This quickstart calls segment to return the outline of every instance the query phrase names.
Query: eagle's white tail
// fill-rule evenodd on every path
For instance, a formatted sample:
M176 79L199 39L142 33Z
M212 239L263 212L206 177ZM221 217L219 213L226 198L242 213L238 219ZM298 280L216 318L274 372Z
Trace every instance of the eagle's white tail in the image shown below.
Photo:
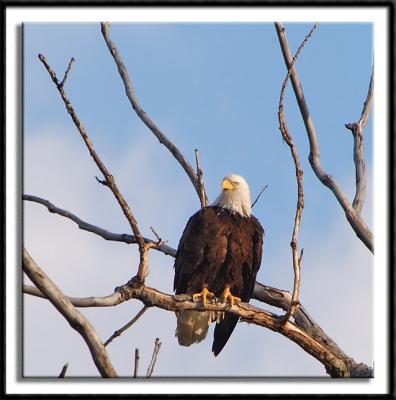
M179 313L177 320L177 326L176 330L175 335L178 339L179 344L183 346L190 346L191 344L200 342L206 337L210 323L215 319L213 312L209 311L204 311L186 310Z

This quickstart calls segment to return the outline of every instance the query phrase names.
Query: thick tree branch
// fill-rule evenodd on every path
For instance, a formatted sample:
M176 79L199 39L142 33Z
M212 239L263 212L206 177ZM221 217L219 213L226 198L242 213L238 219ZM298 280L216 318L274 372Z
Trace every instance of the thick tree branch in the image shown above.
M345 127L351 131L354 139L354 148L353 150L354 156L356 183L356 191L352 206L356 210L356 214L360 215L366 196L366 180L364 156L364 139L363 132L364 128L367 123L369 114L371 110L373 97L373 89L374 79L373 81L374 68L372 70L369 87L367 95L360 118L358 122L345 124Z
M130 282L117 288L113 294L104 298L106 306L110 305L108 300L112 297L113 305L135 298L140 300L147 306L153 306L172 311L179 311L189 309L201 311L207 310L218 311L229 311L239 316L245 322L256 324L280 333L293 341L322 363L330 375L334 377L351 376L372 377L372 369L361 363L357 363L343 352L317 325L300 304L294 315L296 323L283 322L283 318L246 303L239 302L230 308L229 304L207 304L204 308L201 302L191 302L191 296L185 295L179 295L171 296L149 287L142 286L131 280ZM258 284L256 284L253 298L264 299L270 304L286 309L290 306L291 296L288 292ZM45 297L30 287L24 286L24 292ZM88 301L84 299L73 299L80 304L87 306ZM102 301L96 301L90 306L96 306Z
M83 338L87 344L91 353L94 362L102 377L118 377L110 361L106 350L99 337L90 323L74 306L69 299L65 297L55 284L54 284L34 261L24 248L23 255L23 270L37 287L45 296L65 318L73 329L75 329Z
M279 118L279 127L283 138L288 145L289 146L294 163L297 183L297 200L295 217L291 243L294 275L294 279L292 299L290 307L283 320L288 321L290 317L294 312L298 305L298 297L300 285L301 274L300 272L302 253L299 257L298 250L298 236L304 204L304 199L302 179L303 173L300 163L298 153L288 129L286 123L284 112L284 104L283 106L285 92L288 81L295 63L300 53L316 28L317 24L314 25L299 47L292 61L282 85L279 103L278 120Z
M310 145L309 161L316 175L322 183L332 191L345 213L347 219L352 228L361 241L366 245L369 250L373 252L373 236L371 232L364 222L349 202L347 198L333 177L326 173L321 166L320 159L319 147L316 133L303 92L302 87L297 75L296 69L292 66L291 80L294 91L306 129ZM292 56L289 49L285 32L285 29L281 23L276 22L275 25L279 41L287 69L291 68Z
M142 121L165 147L169 150L182 167L187 174L191 181L202 204L201 195L203 189L203 196L206 204L207 200L203 186L200 185L199 178L195 173L192 167L179 150L166 136L142 108L138 100L130 80L128 72L123 62L120 54L116 46L110 37L109 30L109 22L101 22L101 32L108 48L116 64L119 73L124 85L126 94L130 102L132 107L138 116Z

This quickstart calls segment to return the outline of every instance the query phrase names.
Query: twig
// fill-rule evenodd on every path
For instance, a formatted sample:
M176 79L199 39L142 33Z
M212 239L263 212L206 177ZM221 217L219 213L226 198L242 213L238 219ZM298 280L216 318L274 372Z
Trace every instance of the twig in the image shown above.
M298 236L304 204L304 198L302 180L303 172L300 163L297 150L287 128L284 112L283 101L286 88L288 81L295 63L300 53L318 25L319 24L314 24L311 30L306 36L294 56L282 85L279 103L279 108L278 115L280 126L280 130L284 139L290 148L290 149L295 166L295 170L297 182L297 201L294 225L291 243L294 275L294 279L292 299L290 307L284 317L284 323L286 323L294 312L298 304L298 297L300 286L300 269L301 259L298 255Z
M58 377L59 378L64 378L66 374L68 367L68 363L66 363L63 367Z
M130 244L134 244L138 243L135 236L127 234L116 234L82 220L72 213L56 206L52 203L44 199L37 196L27 195L23 195L23 200L33 202L45 206L49 212L65 217L76 223L80 229L96 234L109 241L115 241ZM157 247L154 247L155 249L173 257L176 255L176 250L164 244L162 244ZM143 236L144 243L159 243Z
M263 192L267 189L268 185L267 183L259 193L254 202L252 203L251 208L253 208L255 204L256 204Z
M366 196L366 180L364 156L364 138L363 131L368 119L369 114L372 106L373 92L373 86L374 82L373 78L374 68L372 70L369 87L367 95L360 118L358 122L345 124L345 127L351 131L354 139L354 147L353 151L354 157L356 181L356 191L352 206L358 215L360 215Z
M108 187L108 185L106 181L107 180L103 180L99 179L96 175L95 177L96 181L104 186Z
M37 287L66 319L72 328L76 330L83 338L87 344L91 353L94 362L102 377L117 377L117 374L112 365L109 359L105 348L95 330L85 316L76 309L70 301L47 276L44 272L34 261L25 249L23 251L23 270Z
M55 73L49 65L45 57L41 54L39 54L39 58L47 70L58 90L66 107L67 111L70 115L86 145L92 157L105 178L106 183L107 185L113 193L129 223L136 239L139 247L140 260L136 278L142 283L143 283L147 273L147 269L148 265L147 260L147 254L149 249L155 247L155 244L145 242L138 228L137 222L124 198L120 192L116 184L113 176L109 172L104 164L96 152L91 141L76 114L72 106L63 89L59 84Z
M198 180L192 167L179 150L165 135L160 129L142 108L138 100L130 80L128 72L123 62L117 47L111 39L109 33L109 23L105 22L101 22L101 32L108 48L117 66L119 73L124 85L126 94L130 102L132 107L138 116L163 145L168 149L179 163L187 174L194 187L199 199L201 199L201 189Z
M104 344L105 347L112 342L115 338L120 336L123 332L130 328L133 324L139 320L142 315L146 312L149 307L147 306L143 306L143 307L134 318L118 330L116 330L113 334Z
M201 209L205 207L207 203L207 198L205 192L203 177L203 174L200 161L198 149L195 149L196 169L197 170L196 175L200 191L199 196L201 205Z
M72 63L76 60L72 56L69 62L68 66L66 70L63 78L59 85L61 87L63 87L65 83L69 73L71 69Z
M345 213L346 217L352 228L361 241L373 252L373 236L371 232L357 213L348 201L347 198L333 177L327 174L323 169L320 162L319 147L316 133L310 113L306 102L304 96L301 84L298 78L295 68L293 66L291 74L291 80L294 91L306 129L310 145L309 161L316 175L321 182L332 191ZM292 62L292 57L288 45L284 27L281 23L276 22L275 25L279 41L287 69L289 69Z
M156 237L159 242L163 241L162 240L161 238L157 233L151 225L150 228L150 229Z
M138 368L140 356L139 355L139 350L137 347L135 350L135 357L134 368L134 372L133 377L136 378L138 373Z
M157 359L158 354L161 346L161 342L160 342L159 338L156 338L153 353L152 358L149 366L147 372L146 377L150 378L152 375Z

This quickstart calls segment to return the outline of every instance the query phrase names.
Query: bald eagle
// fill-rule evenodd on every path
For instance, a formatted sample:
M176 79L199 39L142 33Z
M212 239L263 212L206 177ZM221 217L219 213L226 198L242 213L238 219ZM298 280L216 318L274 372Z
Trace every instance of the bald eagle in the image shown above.
M249 188L244 178L238 175L230 174L223 179L221 185L221 193L211 205L201 209L190 218L184 230L178 246L174 267L175 271L174 282L175 293L192 295L193 300L198 299L205 305L209 299L219 300L223 303L227 302L232 305L236 301L248 302L252 295L257 273L260 267L262 254L262 246L264 231L258 220L251 213L251 201ZM231 313L220 314L207 311L184 310L176 314L177 320L176 336L180 345L185 346L200 342L206 337L210 323L216 320L212 350L215 356L219 354L227 342L235 327L239 318Z

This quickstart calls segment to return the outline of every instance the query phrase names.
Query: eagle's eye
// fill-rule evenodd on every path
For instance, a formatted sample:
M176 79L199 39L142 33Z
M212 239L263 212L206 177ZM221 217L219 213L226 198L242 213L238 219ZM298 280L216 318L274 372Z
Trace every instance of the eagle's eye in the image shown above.
M235 181L233 181L232 184L236 186L240 185L239 184L239 182Z

